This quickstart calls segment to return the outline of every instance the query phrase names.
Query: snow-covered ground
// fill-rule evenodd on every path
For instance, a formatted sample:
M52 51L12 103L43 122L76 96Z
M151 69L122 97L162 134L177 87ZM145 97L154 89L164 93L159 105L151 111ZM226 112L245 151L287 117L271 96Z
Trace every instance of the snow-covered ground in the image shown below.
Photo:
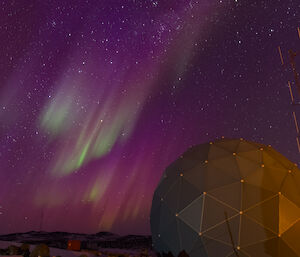
M72 257L76 257L82 255L80 254L85 254L90 257L95 257L95 255L91 253L87 252L82 252L65 250L56 248L51 248L50 246L50 256ZM135 257L139 256L140 252L140 251L129 250L125 249L105 248L101 249L99 249L99 252L103 252L101 253L108 252L114 254L127 254L130 256ZM11 245L21 246L21 243L12 242L8 241L0 241L0 248L6 248ZM36 245L30 245L30 251L32 251L35 246ZM153 253L149 253L149 256L155 257L157 256ZM101 257L107 257L107 255L103 254L102 253Z

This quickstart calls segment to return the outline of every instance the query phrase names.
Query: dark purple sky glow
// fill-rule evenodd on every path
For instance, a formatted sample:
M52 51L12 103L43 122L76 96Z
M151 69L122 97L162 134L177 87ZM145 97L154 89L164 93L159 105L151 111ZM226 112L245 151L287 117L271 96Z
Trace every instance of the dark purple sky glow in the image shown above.
M300 18L300 5L299 1L193 0L73 0L67 1L59 0L11 0L0 3L0 182L0 234L39 230L43 216L42 229L46 231L61 231L91 233L105 230L121 234L150 234L149 216L153 192L165 168L190 146L212 140L221 136L246 139L269 144L293 161L299 163L300 157L297 151L287 79L293 79L292 74L281 67L277 47L280 46L287 60L287 49L299 50L300 42L297 32Z

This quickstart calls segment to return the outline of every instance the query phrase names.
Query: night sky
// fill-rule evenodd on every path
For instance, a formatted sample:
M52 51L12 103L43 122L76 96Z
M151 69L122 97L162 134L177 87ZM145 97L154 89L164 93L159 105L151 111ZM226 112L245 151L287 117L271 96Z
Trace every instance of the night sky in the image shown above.
M300 46L297 30L300 24L300 3L296 0L251 1L247 0L77 0L64 1L60 0L4 0L0 5L0 227L0 234L35 230L95 233L101 231L109 231L120 234L150 234L150 210L153 193L165 168L191 146L213 140L222 136L233 138L243 138L271 145L295 163L300 161L295 139L296 135L287 80L293 78L292 73L282 68L277 47L281 47L286 62L288 49L299 50Z

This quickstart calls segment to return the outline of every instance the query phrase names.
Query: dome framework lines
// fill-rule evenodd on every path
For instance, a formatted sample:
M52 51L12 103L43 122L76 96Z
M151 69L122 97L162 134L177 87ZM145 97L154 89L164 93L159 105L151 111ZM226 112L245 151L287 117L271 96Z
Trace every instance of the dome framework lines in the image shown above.
M269 146L239 139L221 139L214 142L192 147L167 167L154 193L153 198L150 221L152 234L153 248L160 253L171 251L174 256L178 255L180 251L184 250L192 257L236 257L238 252L239 257L263 257L267 256L286 257L300 257L300 245L298 241L300 233L300 171L296 165Z

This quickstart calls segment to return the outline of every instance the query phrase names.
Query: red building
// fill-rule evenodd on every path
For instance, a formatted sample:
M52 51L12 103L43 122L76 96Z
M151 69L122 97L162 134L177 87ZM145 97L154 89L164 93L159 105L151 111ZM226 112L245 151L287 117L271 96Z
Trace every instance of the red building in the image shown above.
M80 251L81 247L81 243L80 240L68 240L68 245L67 249L70 250Z

